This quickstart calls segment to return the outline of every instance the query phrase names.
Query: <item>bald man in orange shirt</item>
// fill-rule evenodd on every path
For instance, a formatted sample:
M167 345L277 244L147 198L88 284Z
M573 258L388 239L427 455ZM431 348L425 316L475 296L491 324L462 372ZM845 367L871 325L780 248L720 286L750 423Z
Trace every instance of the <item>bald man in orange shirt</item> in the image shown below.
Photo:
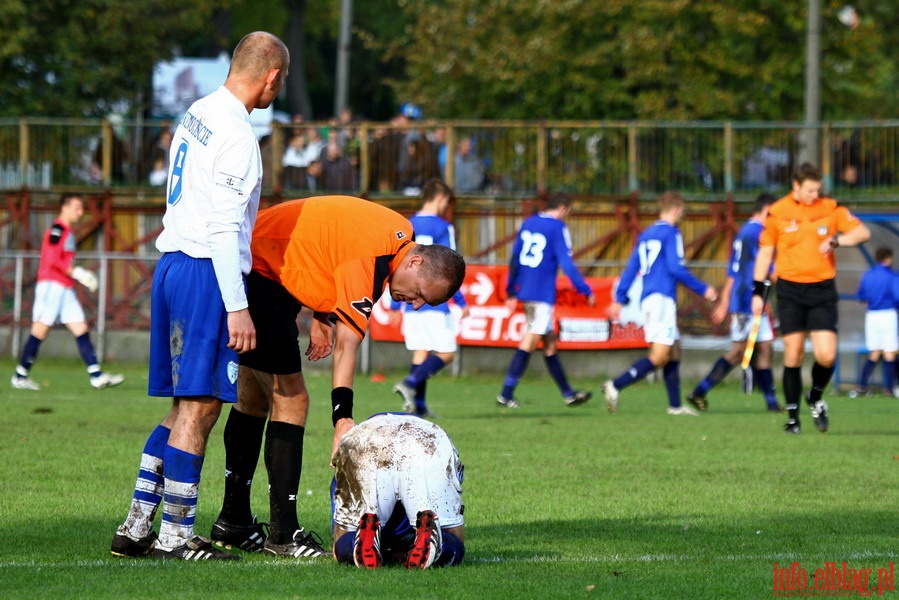
M257 349L241 355L237 404L231 409L224 433L226 452L226 482L223 509L212 530L212 540L223 546L296 558L325 556L319 537L299 527L295 503L302 467L302 449L310 398L303 379L296 318L303 306L314 311L306 357L314 362L333 353L332 380L332 421L335 427L332 454L343 435L353 426L353 382L358 349L366 333L371 310L388 287L393 299L418 309L425 304L436 305L447 301L461 286L466 266L460 254L445 246L415 244L411 223L399 214L373 202L349 196L324 196L285 202L259 212L252 240L253 270L247 278L248 303L257 333ZM264 456L269 478L271 525L268 535L250 510L250 486L262 443L263 429L268 418Z
M823 433L829 429L828 405L821 397L833 374L837 348L837 293L835 281L836 268L834 250L838 247L856 246L870 239L870 231L847 208L840 206L833 198L821 197L822 178L819 169L808 163L803 163L793 173L792 192L772 205L760 238L760 247L755 266L752 311L755 316L762 313L764 283L773 260L778 279L776 283L777 307L784 347L784 370L782 383L789 419L784 429L787 433L800 434L799 408L802 392L801 370L806 336L810 337L815 361L811 371L811 387L806 396L816 428Z

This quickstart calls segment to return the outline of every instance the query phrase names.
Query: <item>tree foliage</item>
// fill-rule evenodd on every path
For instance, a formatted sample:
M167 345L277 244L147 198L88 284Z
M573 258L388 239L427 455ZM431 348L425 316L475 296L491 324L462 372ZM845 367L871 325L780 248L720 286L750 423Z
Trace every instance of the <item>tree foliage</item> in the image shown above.
M0 115L9 116L35 115L69 117L102 116L125 103L140 105L148 91L152 67L158 60L170 59L182 43L194 36L213 36L210 26L213 5L222 6L222 1L143 0L139 2L122 2L118 0L4 0L0 5L0 28L4 33L0 42L0 95L5 99L0 106Z
M350 105L365 118L386 119L402 101L418 102L430 118L574 119L714 119L759 120L803 119L804 113L807 2L771 0L355 0L353 11L353 35L349 87ZM332 115L340 0L142 0L5 0L0 3L0 116L100 116L127 105L135 112L148 102L153 64L177 55L210 56L231 48L247 32L261 28L282 36L292 53L291 75L279 108L318 119ZM837 17L846 0L822 0L822 115L824 119L894 118L899 110L899 54L899 3L879 0L854 0L860 19L856 27L846 27Z
M775 0L635 0L408 0L403 9L412 25L391 42L389 52L406 58L406 77L390 82L399 97L415 98L432 116L466 118L673 119L724 119L759 120L804 118L806 3ZM896 34L886 35L899 12L894 3L866 2L860 9L861 23L853 30L840 23L836 16L843 3L822 0L822 91L824 119L895 116Z

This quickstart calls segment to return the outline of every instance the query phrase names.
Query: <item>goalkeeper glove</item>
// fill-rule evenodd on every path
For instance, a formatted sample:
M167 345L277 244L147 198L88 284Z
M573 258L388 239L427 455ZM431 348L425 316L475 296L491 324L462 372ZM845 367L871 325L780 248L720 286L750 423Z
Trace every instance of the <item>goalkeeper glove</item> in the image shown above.
M98 288L98 279L96 273L78 266L73 268L71 275L74 279L84 286L91 292L95 292Z

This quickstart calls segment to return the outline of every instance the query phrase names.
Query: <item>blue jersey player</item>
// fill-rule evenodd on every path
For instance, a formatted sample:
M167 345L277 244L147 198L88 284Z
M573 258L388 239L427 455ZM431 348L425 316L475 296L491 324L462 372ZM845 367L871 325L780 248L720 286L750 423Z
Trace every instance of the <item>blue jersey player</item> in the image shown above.
M447 302L436 306L426 304L416 311L405 303L402 329L407 349L413 352L410 374L402 381L394 385L393 391L401 395L404 401L403 410L425 417L435 417L426 406L426 381L453 361L457 348L457 323ZM453 200L453 190L441 179L431 179L424 184L422 193L423 203L421 209L411 218L416 242L424 245L437 244L456 249L454 228L444 217ZM468 307L462 292L458 291L453 297L453 302L462 309L462 317L468 316ZM398 302L391 302L391 309L395 311L402 305Z
M544 357L547 368L562 393L566 405L575 406L588 401L593 394L588 391L576 391L570 386L557 353L557 340L554 328L553 313L556 297L556 280L559 267L566 274L578 292L586 296L590 307L595 303L594 294L573 263L570 235L564 221L571 209L571 197L565 194L554 194L548 198L545 210L526 219L521 228L513 248L507 287L507 306L514 311L519 300L523 303L527 322L525 333L510 363L501 393L496 399L498 405L516 409L520 404L514 397L514 391L528 364L531 355L542 339Z
M676 320L676 286L680 282L696 294L714 302L718 298L714 288L695 277L685 265L682 235L676 225L684 215L684 202L679 193L668 191L659 196L659 220L642 232L622 274L615 293L615 300L609 307L609 318L617 319L623 305L628 303L628 292L638 273L644 279L640 304L644 319L645 340L650 344L648 356L637 361L615 379L605 382L603 389L608 411L615 412L620 390L642 379L657 368L663 368L664 379L669 399L668 415L698 415L695 410L681 404L679 367L680 355L679 333Z
M706 376L687 397L687 401L702 412L709 406L706 397L709 391L721 381L742 359L752 322L751 305L754 267L759 245L759 239L770 205L777 200L773 195L765 193L756 198L751 219L742 226L734 240L728 266L727 279L718 302L710 315L714 324L722 323L728 311L731 315L730 331L731 349L720 357ZM781 412L782 408L777 403L771 364L773 352L773 330L769 317L765 314L761 321L753 356L752 377L765 398L768 412Z
M876 248L875 255L876 264L862 276L857 293L857 299L866 304L865 325L865 344L869 354L862 368L858 385L857 393L866 393L869 379L877 363L883 357L884 386L886 394L892 394L896 379L896 360L899 341L896 306L899 299L895 297L894 283L897 276L892 270L893 254L892 249L885 246Z

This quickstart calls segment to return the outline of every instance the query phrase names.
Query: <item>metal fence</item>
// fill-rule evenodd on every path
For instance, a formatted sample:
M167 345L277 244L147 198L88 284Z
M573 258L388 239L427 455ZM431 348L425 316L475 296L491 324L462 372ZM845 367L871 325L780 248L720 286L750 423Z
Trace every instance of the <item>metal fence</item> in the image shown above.
M78 257L78 264L95 271L100 279L97 293L91 294L79 285L74 288L96 335L98 355L104 357L106 332L111 330L130 331L148 331L150 318L150 294L152 275L158 256L144 257L120 253L81 252ZM0 253L0 327L9 328L8 347L4 352L15 356L21 347L24 333L30 325L39 257L38 252L4 251Z
M824 123L813 128L796 122L676 122L426 121L403 124L360 122L341 127L329 123L273 124L270 132L261 138L267 192L290 197L339 191L369 197L415 195L422 182L430 176L442 176L458 188L461 196L524 197L545 190L563 190L582 195L636 195L647 198L667 189L676 189L693 198L725 194L748 198L763 190L787 191L791 172L810 133L815 139L827 189L841 199L858 197L867 201L896 201L899 197L899 120ZM123 121L22 118L0 120L0 190L61 188L66 186L147 188L152 194L154 167L163 168L172 121ZM470 153L462 155L463 146L470 146Z

